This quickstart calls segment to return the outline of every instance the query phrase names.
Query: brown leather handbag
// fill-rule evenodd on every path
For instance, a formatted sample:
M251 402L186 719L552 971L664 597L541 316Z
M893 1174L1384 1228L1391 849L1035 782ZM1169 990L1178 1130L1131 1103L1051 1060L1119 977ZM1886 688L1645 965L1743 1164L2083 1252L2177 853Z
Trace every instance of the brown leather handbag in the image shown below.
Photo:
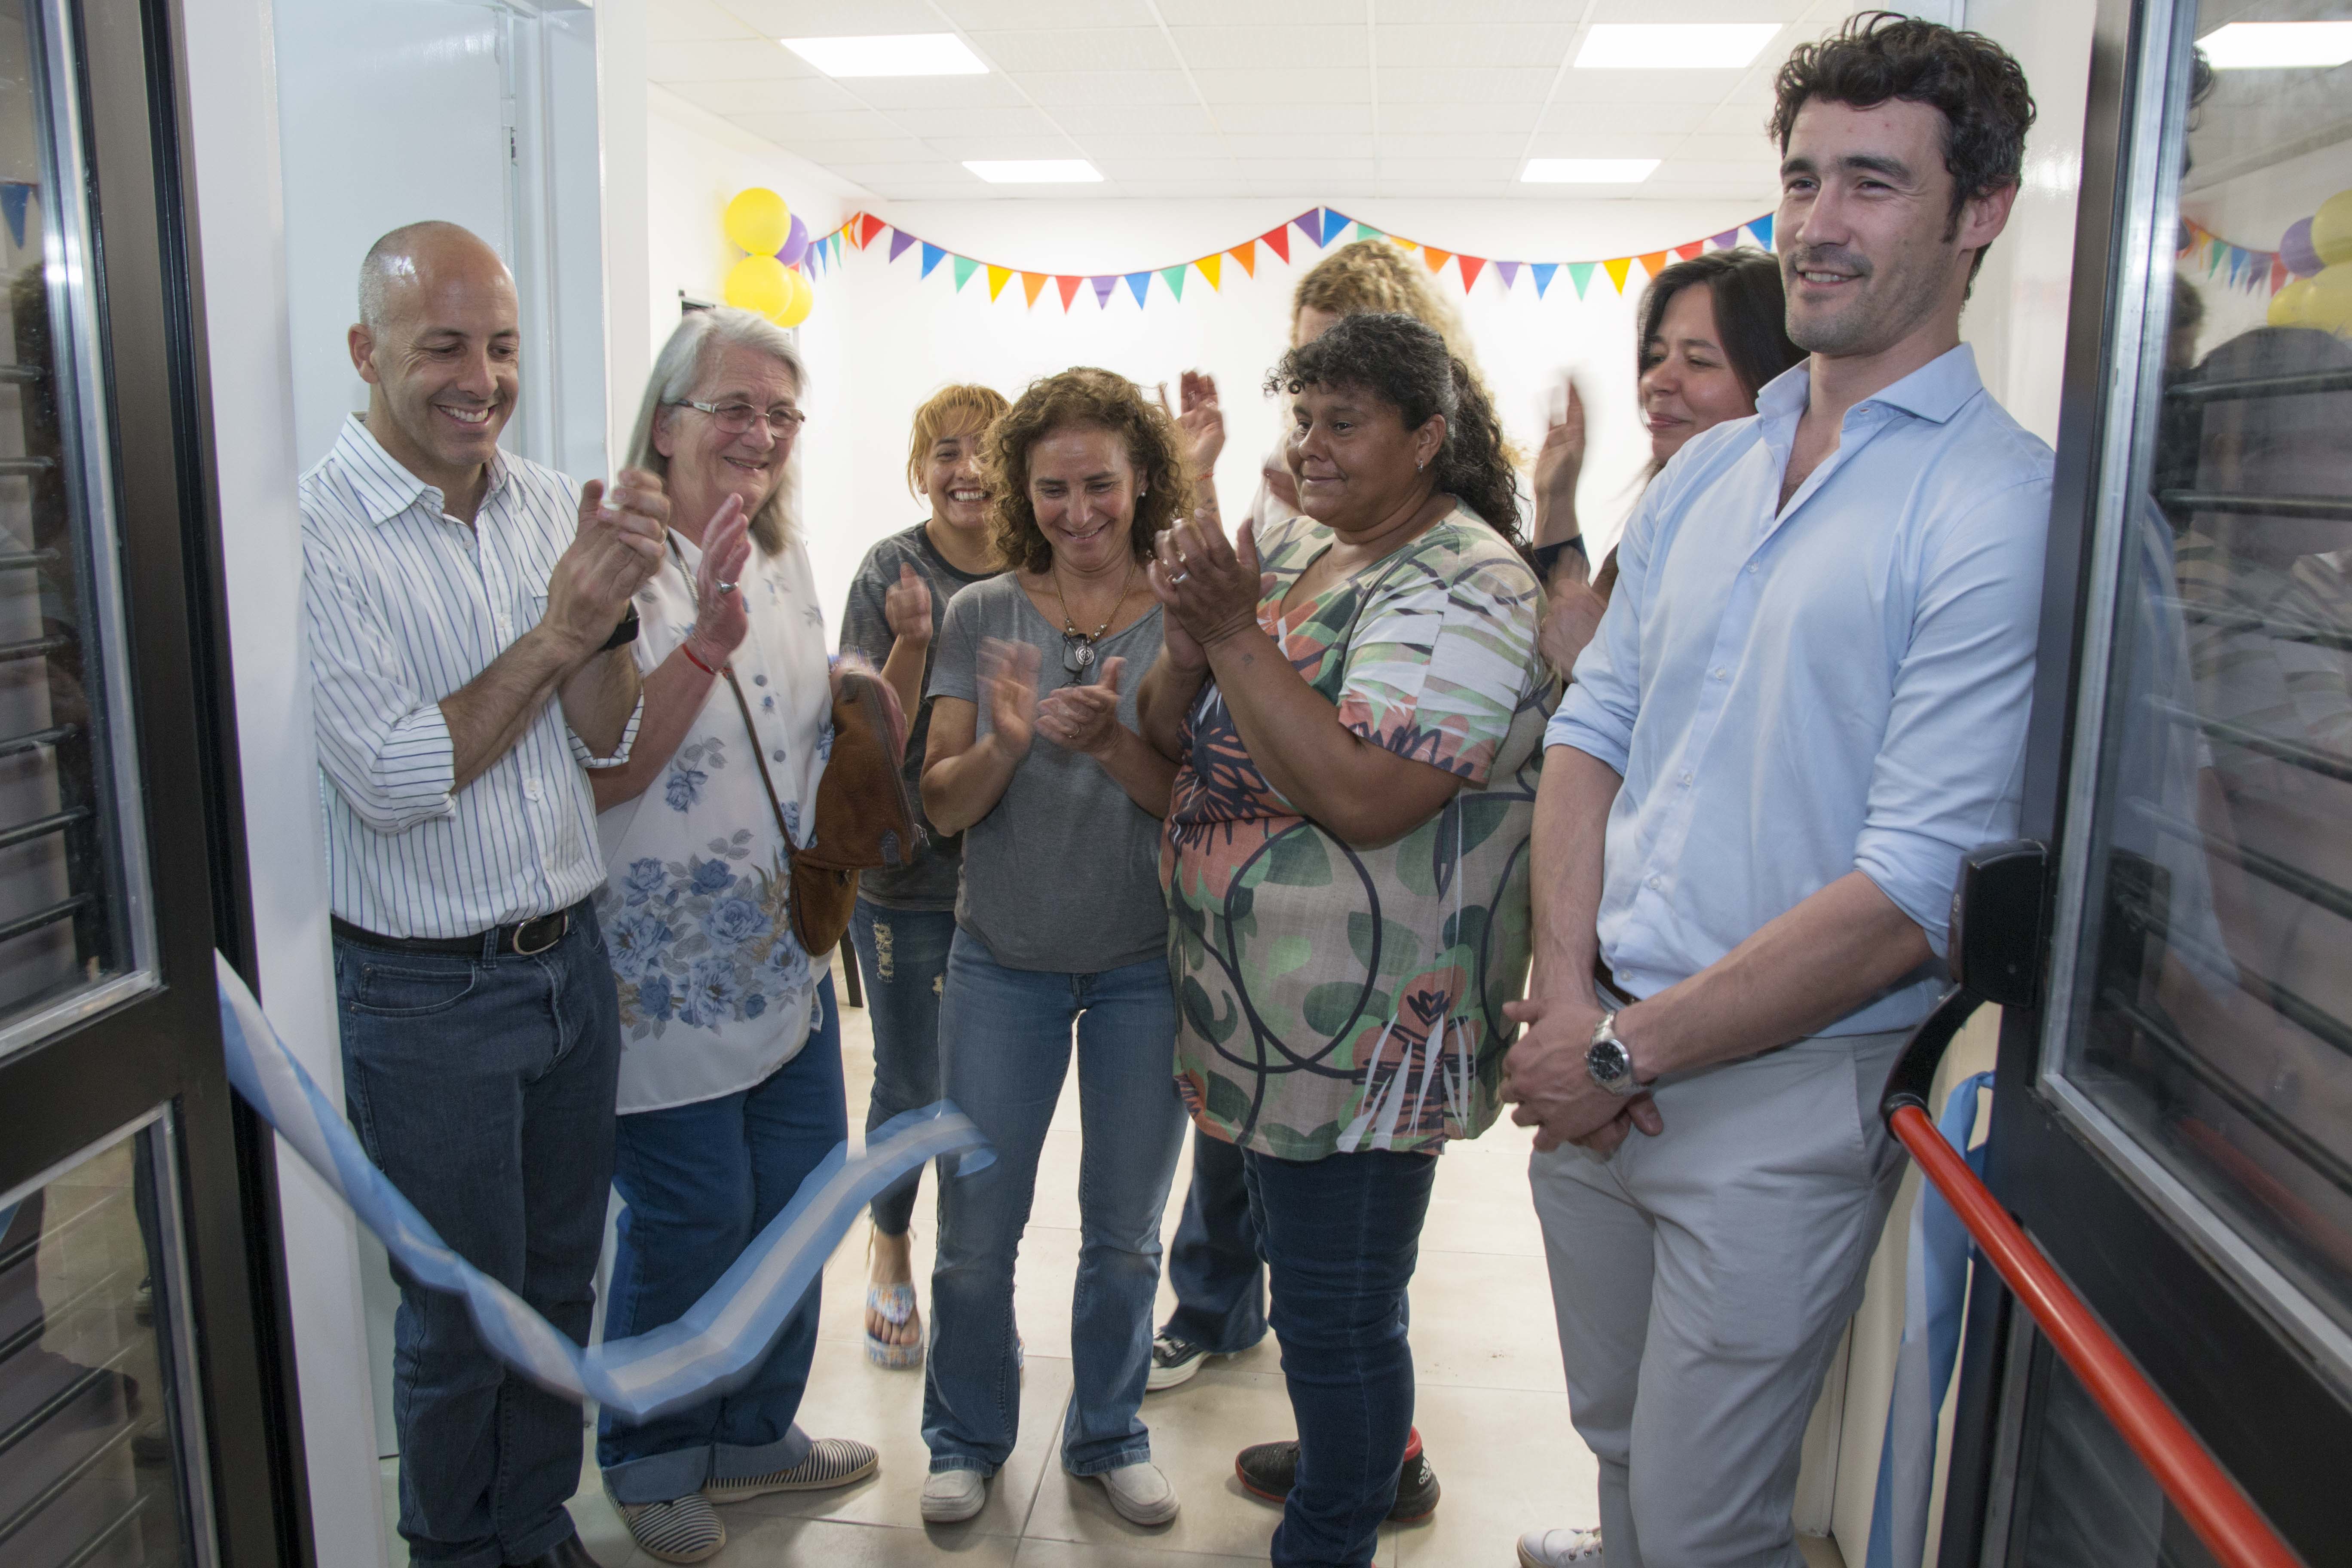
M902 770L907 731L894 697L877 676L864 669L842 668L832 711L833 742L817 790L811 843L805 849L795 848L751 719L751 709L729 665L721 670L741 712L785 848L789 878L789 914L794 937L812 958L820 958L839 944L852 916L860 869L901 867L911 862L924 843L924 833Z

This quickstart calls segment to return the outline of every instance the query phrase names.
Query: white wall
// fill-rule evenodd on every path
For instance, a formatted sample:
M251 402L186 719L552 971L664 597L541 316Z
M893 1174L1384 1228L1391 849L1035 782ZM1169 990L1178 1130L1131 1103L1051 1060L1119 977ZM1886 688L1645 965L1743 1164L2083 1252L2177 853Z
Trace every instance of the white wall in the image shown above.
M299 521L292 485L297 453L276 94L268 0L184 0L189 112L211 394L245 812L252 854L247 868L257 930L262 1001L281 1034L331 1100L341 1098L331 979L326 884L300 593ZM281 1229L297 1275L289 1290L317 1563L323 1568L382 1568L386 1561L354 1221L299 1160L280 1152Z

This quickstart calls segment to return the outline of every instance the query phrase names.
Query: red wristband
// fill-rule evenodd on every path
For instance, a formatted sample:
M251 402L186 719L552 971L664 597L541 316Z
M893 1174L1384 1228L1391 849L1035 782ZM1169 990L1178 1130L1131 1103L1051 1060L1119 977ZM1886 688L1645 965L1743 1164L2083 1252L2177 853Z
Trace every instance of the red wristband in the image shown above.
M693 665L706 674L717 678L719 671L703 661L694 654L688 643L681 642L678 648Z

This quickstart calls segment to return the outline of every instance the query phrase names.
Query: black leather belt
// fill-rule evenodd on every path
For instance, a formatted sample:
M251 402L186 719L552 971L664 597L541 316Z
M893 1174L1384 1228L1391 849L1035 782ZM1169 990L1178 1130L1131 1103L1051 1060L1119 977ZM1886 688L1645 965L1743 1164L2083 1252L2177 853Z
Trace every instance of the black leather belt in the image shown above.
M341 939L393 951L464 956L481 956L492 935L496 938L495 955L531 956L548 951L567 934L572 912L569 909L472 935L454 938L401 938L374 933L337 917L330 917L332 934Z

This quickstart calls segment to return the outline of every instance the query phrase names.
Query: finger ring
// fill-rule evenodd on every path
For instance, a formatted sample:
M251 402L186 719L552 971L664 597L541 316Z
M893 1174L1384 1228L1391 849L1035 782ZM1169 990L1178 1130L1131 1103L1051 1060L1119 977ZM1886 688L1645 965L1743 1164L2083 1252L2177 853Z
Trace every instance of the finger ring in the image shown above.
M735 591L738 585L736 582L727 581L719 581L715 585L719 593L722 595Z
M1189 571L1181 571L1171 575L1168 580L1171 584L1180 584L1188 580L1189 576Z

